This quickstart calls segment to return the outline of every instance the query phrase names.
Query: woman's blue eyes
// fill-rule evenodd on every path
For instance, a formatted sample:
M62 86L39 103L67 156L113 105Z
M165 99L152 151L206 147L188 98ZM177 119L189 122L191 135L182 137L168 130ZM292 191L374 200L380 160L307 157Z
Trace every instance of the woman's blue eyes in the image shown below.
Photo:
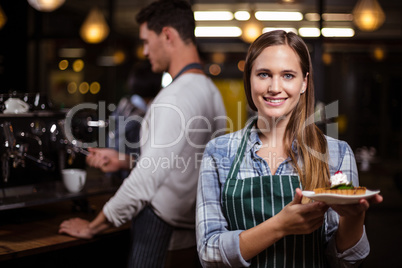
M284 73L283 78L287 80L294 78L294 75L292 74L285 74ZM259 73L258 76L262 78L267 78L271 76L272 75L270 75L267 73Z

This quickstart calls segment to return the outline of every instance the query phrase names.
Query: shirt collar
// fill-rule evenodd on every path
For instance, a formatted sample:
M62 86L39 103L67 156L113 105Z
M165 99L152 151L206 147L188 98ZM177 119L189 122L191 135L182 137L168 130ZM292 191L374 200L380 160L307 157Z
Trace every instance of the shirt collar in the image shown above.
M250 133L249 139L248 141L246 151L251 150L254 154L261 148L262 144L258 134L259 130L257 129L255 125L251 128ZM293 140L291 147L292 147L292 151L297 155L297 139Z

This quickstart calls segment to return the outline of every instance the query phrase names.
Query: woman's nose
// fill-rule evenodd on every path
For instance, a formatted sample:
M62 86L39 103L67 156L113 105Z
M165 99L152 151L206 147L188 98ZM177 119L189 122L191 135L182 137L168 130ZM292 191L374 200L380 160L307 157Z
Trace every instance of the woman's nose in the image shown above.
M269 86L268 92L275 94L280 92L281 91L279 78L275 77L272 77L271 82L271 84Z

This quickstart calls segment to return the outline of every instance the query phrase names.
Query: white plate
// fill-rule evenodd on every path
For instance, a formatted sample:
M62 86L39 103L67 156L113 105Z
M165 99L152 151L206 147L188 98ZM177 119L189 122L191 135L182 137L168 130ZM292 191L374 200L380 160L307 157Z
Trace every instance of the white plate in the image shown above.
M303 196L305 196L314 200L319 201L325 202L325 203L330 205L333 204L354 204L358 203L360 199L365 198L363 199L367 199L371 197L380 192L380 190L366 190L366 193L362 195L350 195L330 194L326 193L320 194L315 194L314 191L302 191Z

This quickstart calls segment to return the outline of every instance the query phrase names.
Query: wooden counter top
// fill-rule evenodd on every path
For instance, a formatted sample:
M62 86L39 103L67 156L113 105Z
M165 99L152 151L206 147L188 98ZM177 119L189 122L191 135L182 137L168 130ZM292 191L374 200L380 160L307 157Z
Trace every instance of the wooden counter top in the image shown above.
M109 193L104 195L94 196L84 199L74 201L70 200L34 207L4 211L0 212L0 262L23 257L57 250L95 242L122 232L127 232L128 235L130 224L128 223L119 228L111 228L104 233L90 240L77 239L66 235L62 235L58 234L58 227L63 220L74 217L81 217L89 220L93 219L102 208L105 203L111 196ZM82 207L89 208L90 212L84 212ZM78 203L85 204L88 200L88 204L84 206L77 206Z

